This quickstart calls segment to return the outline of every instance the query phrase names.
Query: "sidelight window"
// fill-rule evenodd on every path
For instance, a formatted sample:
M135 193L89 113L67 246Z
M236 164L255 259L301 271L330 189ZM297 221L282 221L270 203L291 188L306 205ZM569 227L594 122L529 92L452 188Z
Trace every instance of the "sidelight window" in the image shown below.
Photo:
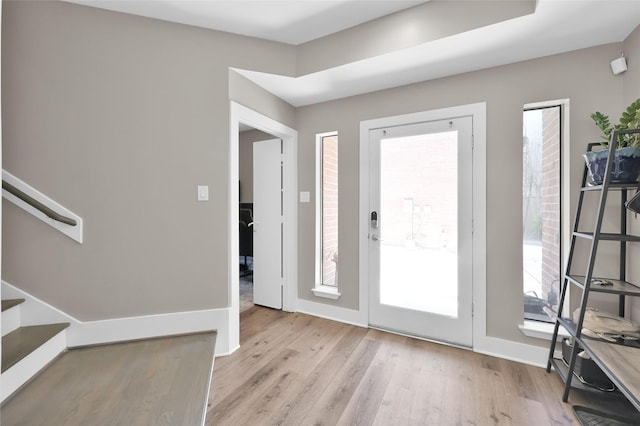
M315 294L326 297L337 297L339 252L338 245L338 136L336 132L317 134L316 143L316 265L316 283Z
M558 305L559 290L562 273L561 268L561 160L562 110L560 105L555 105L532 109L525 109L523 116L523 272L524 298L524 319L550 322Z

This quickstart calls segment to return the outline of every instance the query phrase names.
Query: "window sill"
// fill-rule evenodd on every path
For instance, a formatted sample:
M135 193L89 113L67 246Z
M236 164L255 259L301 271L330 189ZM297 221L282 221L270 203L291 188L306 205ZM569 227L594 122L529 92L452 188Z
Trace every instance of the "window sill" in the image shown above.
M342 295L338 291L338 287L327 286L323 285L319 285L312 289L315 296L326 298L336 300Z
M548 323L536 321L525 320L523 324L518 327L526 336L550 341L552 339L554 327L554 323ZM563 327L559 327L558 336L557 341L561 341L561 339L570 336Z

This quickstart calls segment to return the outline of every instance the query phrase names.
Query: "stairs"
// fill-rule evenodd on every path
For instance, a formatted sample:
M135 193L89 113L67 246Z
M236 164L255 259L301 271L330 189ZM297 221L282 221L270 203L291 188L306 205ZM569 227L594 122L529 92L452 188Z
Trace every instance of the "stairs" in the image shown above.
M67 349L66 330L70 323L62 323L22 326L21 306L25 299L13 299L11 300L2 300L2 349L1 364L2 384L0 402L3 402L40 371Z

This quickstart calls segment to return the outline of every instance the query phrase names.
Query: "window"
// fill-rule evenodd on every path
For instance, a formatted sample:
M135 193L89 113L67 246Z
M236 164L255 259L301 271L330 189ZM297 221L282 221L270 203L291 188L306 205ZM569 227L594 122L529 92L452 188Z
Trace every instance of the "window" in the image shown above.
M557 105L525 110L523 116L523 273L524 299L524 315L526 319L551 322L558 305L560 282L562 276L561 267L561 156L561 105Z
M313 291L317 296L335 298L339 297L338 288L338 148L338 136L336 132L316 135L316 159L317 163L316 184L316 284Z

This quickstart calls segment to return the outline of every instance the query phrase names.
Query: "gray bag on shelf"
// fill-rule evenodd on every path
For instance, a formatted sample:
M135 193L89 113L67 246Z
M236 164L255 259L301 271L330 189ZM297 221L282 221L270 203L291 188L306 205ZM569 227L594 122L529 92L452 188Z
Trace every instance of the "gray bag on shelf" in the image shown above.
M597 337L611 341L615 337L640 338L640 327L637 323L615 315L600 311L594 308L587 307L585 313L583 324L582 333L590 337ZM573 314L573 321L577 324L580 314L580 309L576 309Z

